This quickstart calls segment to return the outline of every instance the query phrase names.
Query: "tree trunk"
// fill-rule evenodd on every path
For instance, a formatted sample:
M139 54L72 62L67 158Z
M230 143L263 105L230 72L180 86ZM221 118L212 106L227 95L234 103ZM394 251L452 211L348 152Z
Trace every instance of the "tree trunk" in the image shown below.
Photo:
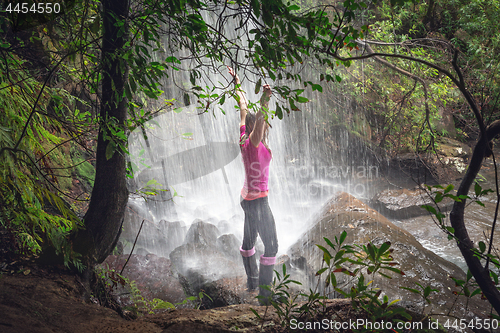
M107 151L111 134L107 126L112 126L116 129L124 129L127 113L127 101L124 95L124 87L128 77L127 65L121 56L123 48L128 38L126 18L129 10L129 0L102 0L103 29L104 29L101 58L102 70L102 90L100 114L100 129L98 137L96 157L96 173L94 185L88 210L84 218L85 229L79 231L74 240L74 250L83 255L83 262L89 270L97 263L101 263L109 254L116 244L121 230L125 209L128 199L128 192L126 186L126 163L125 154L116 144L115 149ZM112 140L116 143L126 144L114 136Z
M477 256L473 252L474 246L468 234L464 219L464 212L466 200L459 202L455 202L452 210L450 213L450 219L451 225L454 229L454 233L457 239L457 244L466 262L468 267L485 296L491 304L498 314L500 314L500 293L489 276L489 271L482 264ZM486 129L486 138L483 136L479 139L474 149L473 154L466 173L457 191L457 196L462 195L467 195L471 186L479 171L491 140L500 133L500 121L495 121Z

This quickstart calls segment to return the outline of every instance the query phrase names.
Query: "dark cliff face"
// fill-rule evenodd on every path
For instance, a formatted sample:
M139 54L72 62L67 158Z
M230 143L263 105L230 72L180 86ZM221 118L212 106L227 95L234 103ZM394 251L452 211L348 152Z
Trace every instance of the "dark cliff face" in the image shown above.
M394 260L400 264L396 266L406 274L401 276L392 272L386 272L394 278L388 279L381 276L364 273L366 282L373 280L373 287L381 289L383 294L387 295L390 300L398 299L402 300L399 304L415 310L421 309L421 297L400 288L401 287L415 288L417 282L424 286L430 285L433 289L439 289L438 293L432 295L433 309L440 313L446 313L453 304L456 297L452 291L458 290L450 276L463 279L466 275L459 267L443 259L425 248L408 232L396 226L376 211L347 193L342 192L330 200L323 208L320 214L316 217L312 226L288 251L292 265L301 267L308 281L302 281L307 285L314 287L317 280L315 274L321 267L323 254L315 244L319 244L327 247L323 237L333 240L345 230L347 234L345 243L365 245L370 242L378 246L387 241L391 242ZM476 298L469 307L473 312L480 313L487 308L487 303ZM454 306L457 315L464 315L465 298ZM337 280L340 284L346 281L347 275L338 273Z

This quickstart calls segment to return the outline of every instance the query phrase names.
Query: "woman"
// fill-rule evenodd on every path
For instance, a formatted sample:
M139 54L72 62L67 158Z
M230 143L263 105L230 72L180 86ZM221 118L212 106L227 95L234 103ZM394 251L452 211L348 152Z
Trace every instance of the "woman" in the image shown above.
M275 222L268 203L268 190L269 166L272 156L271 151L267 144L267 133L269 127L265 120L262 110L254 114L248 112L248 103L243 92L239 87L241 82L232 68L228 67L229 73L234 79L234 83L237 87L238 102L240 109L240 145L245 171L245 181L241 193L241 205L245 213L243 244L240 249L247 276L247 286L249 291L254 291L258 286L271 285L278 246ZM257 268L257 262L255 254L255 245L258 234L260 236L265 247L265 252L260 258L260 269ZM269 85L263 85L264 91L260 101L262 107L267 108L272 91ZM264 297L259 298L259 302L267 304L270 291L260 287L259 295Z

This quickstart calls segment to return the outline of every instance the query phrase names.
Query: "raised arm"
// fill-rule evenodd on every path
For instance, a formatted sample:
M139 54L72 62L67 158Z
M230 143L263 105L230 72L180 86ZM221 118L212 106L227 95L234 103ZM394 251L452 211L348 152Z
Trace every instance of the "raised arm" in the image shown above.
M250 140L252 144L257 148L262 139L266 128L268 125L265 120L262 108L268 108L268 104L272 93L271 87L267 84L263 86L263 93L260 100L261 105L261 109L256 115L256 119L255 124L253 130L250 134Z
M240 122L239 127L243 126L245 124L245 120L248 109L248 102L243 91L240 88L241 83L239 77L231 67L227 66L230 75L233 77L235 86L238 86L236 90L236 92L239 98L238 103L238 104L240 108Z

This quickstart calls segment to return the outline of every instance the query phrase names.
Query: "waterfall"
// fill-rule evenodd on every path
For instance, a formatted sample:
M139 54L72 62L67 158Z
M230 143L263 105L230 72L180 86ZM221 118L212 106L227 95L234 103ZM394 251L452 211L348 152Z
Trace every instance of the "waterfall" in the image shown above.
M131 193L155 180L165 191L152 198L143 199L133 195L130 202L148 212L150 221L156 223L162 220L173 221L181 220L188 227L194 220L199 219L217 224L227 220L229 227L226 231L242 237L243 225L243 212L239 204L244 177L244 171L239 149L239 110L235 109L236 102L228 98L224 104L202 114L193 104L175 109L159 115L131 133L129 137L129 148L131 160L136 167L130 187ZM269 144L272 151L269 185L269 202L276 221L281 254L306 230L311 215L337 191L345 191L361 198L370 197L369 182L378 175L378 171L367 158L367 150L356 144L344 123L353 115L351 98L333 86L339 83L325 83L333 92L323 94L306 89L302 95L311 99L309 103L298 105L302 110L284 115L282 121L276 118L270 120ZM185 71L172 71L170 78L163 83L164 99L183 100L184 92L178 87L190 87L189 78ZM220 64L219 73L210 71L203 72L203 81L219 86L213 92L222 93L221 86L231 87L230 77L224 66L233 64ZM257 78L247 71L239 73L242 80L242 88L250 102L259 102L260 96L254 92ZM231 38L245 44L245 36L239 36L234 22L228 21L224 31ZM319 72L305 67L296 70L304 77L318 82ZM263 83L288 85L293 89L298 87L296 82L274 82L270 80ZM275 109L276 97L271 97L270 108ZM165 54L156 54L160 58Z

